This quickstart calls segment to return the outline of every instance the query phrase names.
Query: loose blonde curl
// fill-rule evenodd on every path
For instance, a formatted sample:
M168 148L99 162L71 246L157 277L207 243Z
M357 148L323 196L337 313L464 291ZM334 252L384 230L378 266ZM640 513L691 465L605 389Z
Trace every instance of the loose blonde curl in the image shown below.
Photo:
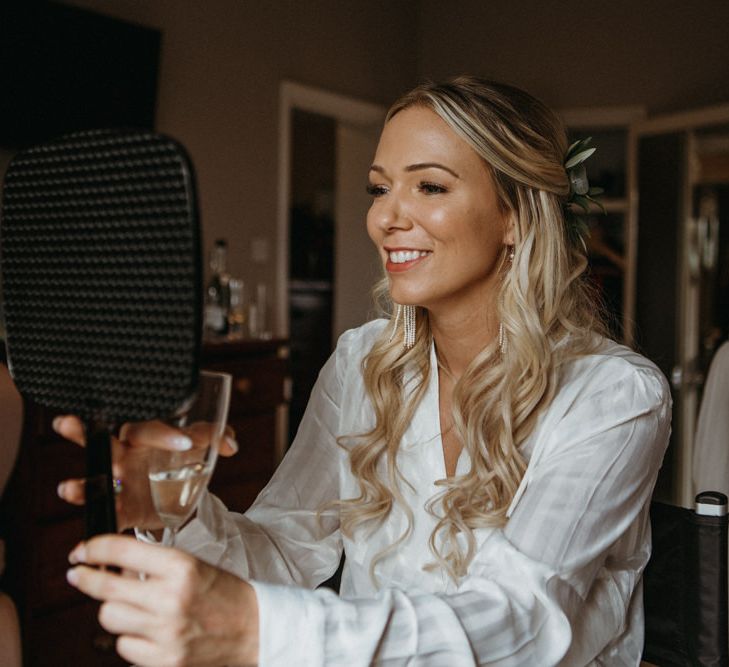
M402 110L418 105L434 111L481 156L490 169L502 207L514 222L515 257L505 272L498 300L498 314L509 346L503 356L496 340L484 348L456 383L452 398L454 427L472 462L468 473L436 482L443 490L429 502L428 510L439 519L429 541L436 561L455 579L464 575L475 551L474 528L505 525L506 513L527 466L519 449L531 432L541 411L553 399L561 364L594 348L597 332L604 332L596 298L583 276L587 263L585 247L569 244L563 210L570 185L562 162L568 146L564 129L557 117L539 101L519 89L464 75L443 84L425 84L404 95L389 110L386 122ZM363 362L364 382L376 416L375 427L367 433L340 438L340 443L349 450L352 472L360 484L360 496L338 501L343 533L351 537L356 527L367 523L373 530L387 517L396 501L405 510L409 526L404 535L374 558L370 570L410 534L413 516L399 489L399 482L407 483L396 463L399 444L428 384L432 338L426 309L418 308L416 343L412 349L404 351L401 335L393 336L387 326ZM376 287L376 295L390 317L393 310L385 280ZM384 480L377 467L384 457L387 473ZM466 549L459 547L458 534L466 537ZM415 382L405 386L414 369Z

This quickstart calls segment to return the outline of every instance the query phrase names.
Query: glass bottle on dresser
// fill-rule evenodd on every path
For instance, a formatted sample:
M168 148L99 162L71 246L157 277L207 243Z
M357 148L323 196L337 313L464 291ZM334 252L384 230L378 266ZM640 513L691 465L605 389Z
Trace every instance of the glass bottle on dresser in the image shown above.
M227 257L227 242L223 239L217 239L211 252L210 259L210 265L211 275L205 293L205 314L204 319L206 337L215 338L227 335L229 326L228 319L228 313L230 302L230 289L229 285L230 277L226 271Z
M233 340L238 340L245 337L245 330L247 323L247 304L245 292L245 285L242 280L231 277L229 281L229 288L230 298L228 314L228 337Z

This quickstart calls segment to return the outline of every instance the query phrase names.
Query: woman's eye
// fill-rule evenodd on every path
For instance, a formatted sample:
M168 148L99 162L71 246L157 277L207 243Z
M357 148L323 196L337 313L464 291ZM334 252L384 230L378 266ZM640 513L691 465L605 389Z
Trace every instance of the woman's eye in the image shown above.
M380 196L386 192L386 188L381 185L368 184L366 189L367 193L371 196L376 197Z
M430 195L435 194L441 194L447 192L447 188L438 184L430 182L421 182L419 185L419 189L426 194Z

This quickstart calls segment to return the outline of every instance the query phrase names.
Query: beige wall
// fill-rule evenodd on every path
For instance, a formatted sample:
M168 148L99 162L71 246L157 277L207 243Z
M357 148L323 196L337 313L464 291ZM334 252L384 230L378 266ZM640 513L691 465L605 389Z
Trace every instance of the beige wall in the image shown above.
M643 105L650 112L661 112L729 101L729 1L720 0L463 0L445 4L440 0L421 0L418 75L436 79L466 71L522 86L554 107L614 105Z
M189 149L197 171L206 249L218 235L229 238L232 272L247 279L260 278L249 274L261 266L250 267L250 244L253 237L269 238L271 263L265 279L273 285L275 251L279 82L288 79L375 102L388 102L411 83L415 74L415 49L416 27L409 3L374 0L347 2L335 0L67 0L71 4L162 30L163 36L156 128L180 140Z
M253 269L249 264L251 238L262 236L269 240L271 262L265 278L272 285L276 219L278 88L284 78L384 104L422 77L437 79L460 72L472 72L521 85L554 106L644 105L651 113L729 101L729 4L726 0L473 0L160 0L64 0L69 3L163 30L163 38L157 120L159 129L181 140L190 150L198 172L206 248L216 236L226 236L230 242L232 271L250 280Z

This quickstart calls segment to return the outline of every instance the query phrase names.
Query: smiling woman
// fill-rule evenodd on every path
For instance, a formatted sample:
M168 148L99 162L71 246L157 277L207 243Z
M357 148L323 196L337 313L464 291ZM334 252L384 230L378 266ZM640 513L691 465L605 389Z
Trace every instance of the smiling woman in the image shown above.
M195 518L179 533L178 552L119 537L96 538L74 550L69 582L103 601L101 622L119 637L119 652L135 664L388 665L637 665L642 647L641 573L649 556L648 505L669 434L670 400L665 380L652 363L604 337L591 292L584 282L585 244L564 219L572 194L564 159L568 151L563 128L549 110L523 91L468 76L441 84L427 84L408 93L390 109L369 175L368 231L379 251L385 276L377 291L386 316L345 333L321 372L292 447L266 489L243 516L229 511L214 497L205 495ZM118 449L171 446L142 423ZM333 574L345 554L340 595L315 588ZM145 572L144 582L86 565L109 564ZM58 421L59 432L78 438L75 419ZM131 524L145 528L142 508L127 515ZM69 482L62 493L77 499ZM121 478L135 473L120 466Z
M492 178L483 160L437 114L424 107L410 107L396 115L385 125L370 174L369 192L375 197L367 218L368 233L381 253L386 270L390 275L389 292L396 303L421 306L436 318L444 311L454 317L459 309L465 314L485 314L491 309L499 283L498 268L503 262L506 248L513 245L513 232L500 205Z

